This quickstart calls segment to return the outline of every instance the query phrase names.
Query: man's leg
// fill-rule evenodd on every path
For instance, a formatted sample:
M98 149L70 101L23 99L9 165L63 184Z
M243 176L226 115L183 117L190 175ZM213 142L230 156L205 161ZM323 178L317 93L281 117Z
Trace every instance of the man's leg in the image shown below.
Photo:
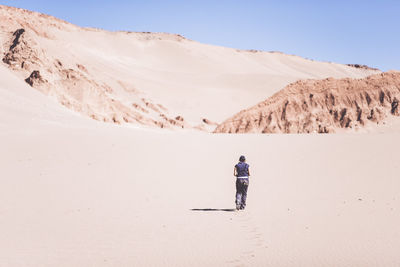
M247 194L248 186L248 182L244 182L242 186L241 203L241 207L239 208L244 209L245 209L246 205Z
M236 199L235 204L236 202L236 208L237 210L240 209L242 200L242 193L241 184L238 178L236 181Z

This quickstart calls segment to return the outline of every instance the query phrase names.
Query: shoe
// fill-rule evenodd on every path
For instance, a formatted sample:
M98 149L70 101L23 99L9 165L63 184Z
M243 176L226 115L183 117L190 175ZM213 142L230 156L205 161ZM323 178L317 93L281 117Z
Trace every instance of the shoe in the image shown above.
M240 205L236 205L236 210L240 210L241 208L241 206Z

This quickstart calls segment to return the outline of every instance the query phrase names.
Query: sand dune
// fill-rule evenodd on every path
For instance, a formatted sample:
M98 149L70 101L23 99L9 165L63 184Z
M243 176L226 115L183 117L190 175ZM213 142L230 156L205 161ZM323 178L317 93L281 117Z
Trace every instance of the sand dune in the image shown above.
M316 79L331 77L341 78L346 77L358 78L379 72L377 70L309 60L296 56L274 52L245 51L203 44L185 38L179 35L160 33L111 32L95 29L81 28L50 16L15 8L0 6L0 52L4 54L3 61L24 80L34 74L29 81L33 87L55 98L59 102L71 109L98 120L110 122L135 124L171 128L196 128L212 130L216 124L207 124L202 120L220 123L240 110L249 107L270 96L291 82L301 79L311 78Z

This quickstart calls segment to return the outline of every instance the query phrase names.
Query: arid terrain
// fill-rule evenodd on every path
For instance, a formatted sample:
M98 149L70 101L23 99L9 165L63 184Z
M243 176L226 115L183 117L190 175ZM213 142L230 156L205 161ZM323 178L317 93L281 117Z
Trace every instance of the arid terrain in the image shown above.
M330 133L346 129L360 130L367 126L383 124L393 115L398 120L399 112L400 86L400 72L390 72L373 75L363 79L335 79L331 78L322 80L301 80L289 85L271 97L251 108L242 111L218 126L215 132L238 133Z
M24 10L0 6L0 51L3 56L2 61L11 70L36 89L52 97L65 106L84 115L97 120L122 124L126 123L164 128L193 128L212 131L216 125L241 110L249 107L272 95L288 84L299 79L319 79L331 77L340 78L348 77L360 78L380 71L357 65L350 66L332 63L312 61L296 56L275 52L247 51L202 44L175 34L159 33L109 32L97 29L79 27L49 16Z
M0 46L3 60L0 65L0 266L14 267L87 266L233 266L310 267L399 266L400 228L399 162L396 156L400 148L399 137L400 125L395 104L398 72L383 73L369 68L313 61L279 53L244 51L201 44L173 34L112 32L78 27L49 16L18 9L0 6ZM215 126L243 109L246 116L271 111L276 125L288 122L288 132L309 130L311 134L212 134ZM251 171L247 208L240 212L234 211L235 180L232 169L241 154L246 155ZM304 99L304 114L314 114L311 126L303 128L294 113ZM312 134L318 119L333 135ZM249 108L266 99L275 103L259 108ZM235 131L243 126L224 123L222 127ZM280 108L288 99L286 115L282 120ZM258 133L264 130L268 123L260 127L252 127L251 131ZM368 134L351 131L357 127L368 130ZM368 118L373 105L375 119ZM357 105L362 112L358 121Z

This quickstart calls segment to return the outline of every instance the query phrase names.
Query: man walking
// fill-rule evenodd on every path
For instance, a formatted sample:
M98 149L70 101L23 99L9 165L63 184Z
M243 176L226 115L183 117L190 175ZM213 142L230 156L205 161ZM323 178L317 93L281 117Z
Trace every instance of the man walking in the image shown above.
M234 170L234 176L236 176L237 177L236 182L236 210L244 210L246 206L247 191L249 183L249 178L250 174L249 170L249 166L246 162L246 158L242 155L239 159L239 163L235 165Z

